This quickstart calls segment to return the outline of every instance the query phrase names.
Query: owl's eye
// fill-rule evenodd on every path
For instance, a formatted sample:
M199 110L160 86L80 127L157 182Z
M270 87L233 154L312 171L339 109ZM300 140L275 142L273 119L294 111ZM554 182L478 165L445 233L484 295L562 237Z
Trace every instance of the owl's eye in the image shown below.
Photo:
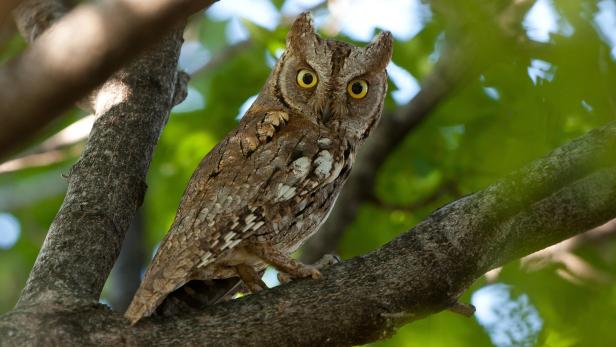
M350 96L356 99L361 99L365 97L368 91L368 85L366 81L364 80L357 79L350 82L347 87L347 90Z
M318 81L317 77L315 73L311 71L306 69L303 69L298 72L297 77L297 82L301 88L310 88L314 87L317 83Z

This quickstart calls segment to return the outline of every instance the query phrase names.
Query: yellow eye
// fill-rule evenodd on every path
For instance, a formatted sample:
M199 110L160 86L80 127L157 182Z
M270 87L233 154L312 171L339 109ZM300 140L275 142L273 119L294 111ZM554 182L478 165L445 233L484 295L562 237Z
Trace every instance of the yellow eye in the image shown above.
M350 96L356 99L361 99L365 97L368 91L368 85L366 81L357 79L350 82L347 87L347 90Z
M316 74L311 71L306 69L303 69L298 72L297 77L297 83L303 88L311 88L315 86L317 84L318 80Z

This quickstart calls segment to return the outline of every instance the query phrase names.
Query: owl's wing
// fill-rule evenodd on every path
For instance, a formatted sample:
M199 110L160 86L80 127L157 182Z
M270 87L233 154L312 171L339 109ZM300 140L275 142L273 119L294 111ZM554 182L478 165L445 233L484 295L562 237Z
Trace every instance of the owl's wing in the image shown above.
M153 312L165 296L188 281L197 267L202 267L216 260L218 256L263 229L282 228L290 221L274 217L267 211L296 210L298 200L334 180L340 172L341 166L337 164L336 140L327 136L317 125L299 117L290 121L288 115L281 111L271 111L258 115L248 114L243 122L205 157L193 175L184 194L174 222L169 232L163 240L125 316L134 322Z

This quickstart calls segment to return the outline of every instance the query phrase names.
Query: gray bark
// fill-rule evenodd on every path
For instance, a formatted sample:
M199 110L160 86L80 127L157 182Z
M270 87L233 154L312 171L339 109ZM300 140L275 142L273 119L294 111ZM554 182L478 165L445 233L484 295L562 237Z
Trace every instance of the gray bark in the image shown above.
M146 189L145 178L153 150L172 106L177 74L176 69L182 34L182 29L176 29L173 34L164 39L163 43L140 58L126 69L119 72L99 90L101 102L96 102L98 118L80 160L69 173L69 185L65 200L50 229L41 251L20 298L18 306L38 303L65 302L75 300L97 302L104 283L118 255L124 235L137 208L142 202Z

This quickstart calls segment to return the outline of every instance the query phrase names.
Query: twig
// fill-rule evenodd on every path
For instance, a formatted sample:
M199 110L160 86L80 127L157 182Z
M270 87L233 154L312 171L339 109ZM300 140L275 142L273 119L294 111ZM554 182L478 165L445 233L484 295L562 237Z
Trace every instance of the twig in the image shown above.
M52 165L63 161L70 157L78 155L82 147L78 145L75 146L72 146L66 149L54 149L39 153L28 154L18 158L16 158L0 164L0 174L3 174L31 168Z
M462 315L466 317L472 317L474 314L476 310L474 306L472 305L463 303L456 301L453 306L452 306L448 309L452 312Z

